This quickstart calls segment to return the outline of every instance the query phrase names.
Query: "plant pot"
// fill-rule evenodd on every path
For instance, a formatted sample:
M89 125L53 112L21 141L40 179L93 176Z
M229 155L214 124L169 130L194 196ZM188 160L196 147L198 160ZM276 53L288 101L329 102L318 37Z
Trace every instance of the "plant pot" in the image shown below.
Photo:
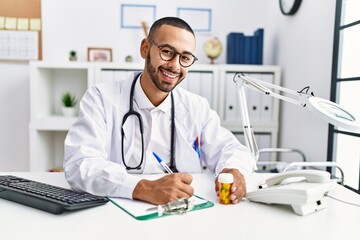
M74 107L63 107L62 110L64 116L67 117L75 117L77 114L76 108Z
M69 59L71 61L77 61L77 57L75 56L70 56Z

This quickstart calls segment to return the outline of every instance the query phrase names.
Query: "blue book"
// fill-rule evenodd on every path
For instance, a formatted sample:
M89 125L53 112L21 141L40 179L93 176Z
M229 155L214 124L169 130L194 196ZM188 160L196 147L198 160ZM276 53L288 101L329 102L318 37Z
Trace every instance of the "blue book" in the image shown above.
M261 28L256 31L255 30L254 36L257 46L256 55L256 59L255 64L262 64L263 62L263 43L264 33L264 29Z
M252 36L254 37L251 37L251 41L250 56L250 64L257 64L258 45L257 37L256 36Z
M243 34L241 33L236 33L236 38L235 43L236 41L235 50L235 63L237 64L241 64L241 53L242 55L241 45Z
M235 55L236 37L236 33L229 33L227 37L227 63L230 64L234 64L235 62Z
M251 43L252 37L248 36L245 36L244 39L244 59L243 63L246 64L250 64L251 60Z

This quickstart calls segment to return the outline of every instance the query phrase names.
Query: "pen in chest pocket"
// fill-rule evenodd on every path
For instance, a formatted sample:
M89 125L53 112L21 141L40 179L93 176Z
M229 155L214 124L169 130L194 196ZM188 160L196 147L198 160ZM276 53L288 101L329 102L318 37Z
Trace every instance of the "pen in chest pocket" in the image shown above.
M200 158L200 152L199 143L199 139L200 138L196 137L193 143L193 148L196 152L197 153L199 158Z

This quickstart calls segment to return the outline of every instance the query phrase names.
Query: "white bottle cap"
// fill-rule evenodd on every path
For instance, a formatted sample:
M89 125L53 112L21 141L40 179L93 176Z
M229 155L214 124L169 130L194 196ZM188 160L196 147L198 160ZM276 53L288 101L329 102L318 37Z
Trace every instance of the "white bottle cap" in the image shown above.
M218 181L221 183L233 183L234 179L232 174L230 173L220 173L218 177Z

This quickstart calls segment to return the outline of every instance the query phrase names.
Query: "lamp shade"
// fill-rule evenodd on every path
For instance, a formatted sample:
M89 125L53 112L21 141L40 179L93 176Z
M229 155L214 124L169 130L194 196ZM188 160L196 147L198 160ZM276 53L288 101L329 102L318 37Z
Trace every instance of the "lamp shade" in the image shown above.
M335 126L343 128L349 131L356 132L360 132L360 117L355 115L341 106L333 102L317 97L309 97L307 107L314 113L324 120Z

